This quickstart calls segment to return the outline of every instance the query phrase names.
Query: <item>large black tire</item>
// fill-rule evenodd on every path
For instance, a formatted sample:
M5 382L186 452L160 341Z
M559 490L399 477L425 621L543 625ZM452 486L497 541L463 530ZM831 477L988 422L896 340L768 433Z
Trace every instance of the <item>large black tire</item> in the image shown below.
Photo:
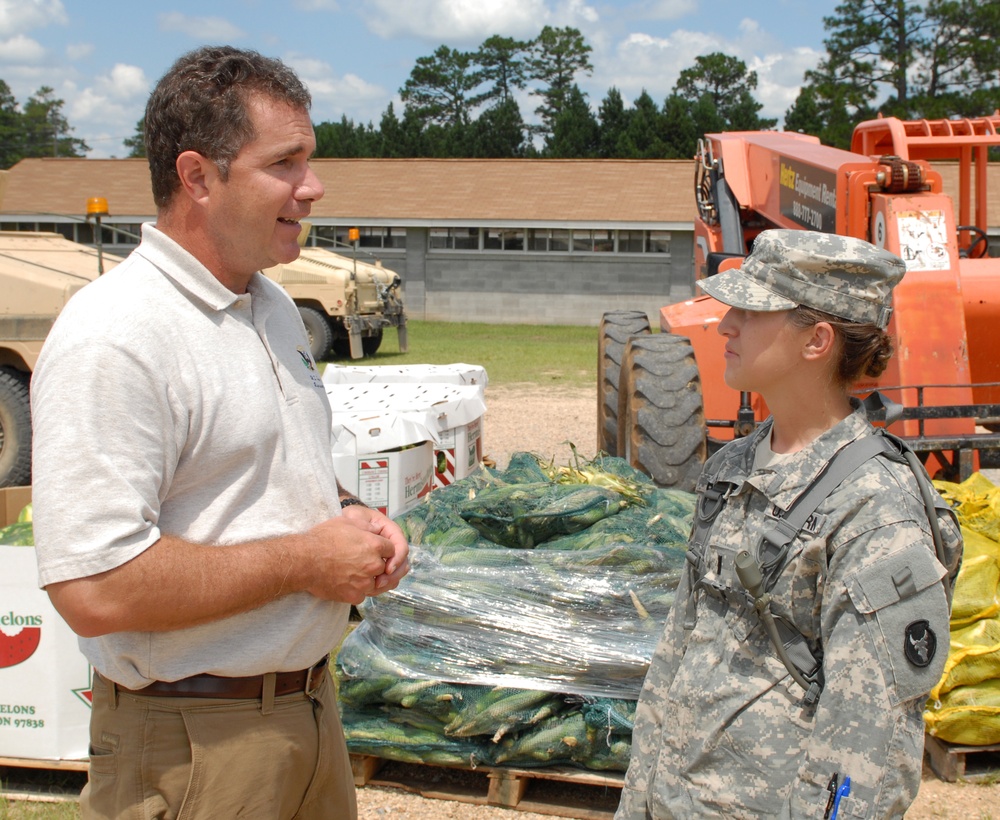
M693 492L707 455L707 433L700 376L689 339L669 333L633 337L627 345L621 370L620 397L621 435L618 442L619 456L650 476L658 486Z
M365 356L373 356L377 352L381 345L383 338L383 329L379 328L370 336L366 336L362 338L362 348Z
M299 306L299 312L306 329L311 353L314 360L318 362L326 360L329 356L333 342L333 332L325 315L317 309Z
M618 456L619 421L618 417L620 368L626 344L630 337L637 334L650 334L649 319L644 311L613 311L604 314L600 322L597 371L597 450L612 456Z
M363 336L361 340L362 346L362 355L365 357L374 355L380 347L383 339L383 331L380 327L373 336ZM347 359L351 358L350 339L348 336L334 338L332 346L333 354L338 358Z
M31 482L31 422L29 388L29 376L12 368L2 367L0 371L0 487L17 486L28 486Z

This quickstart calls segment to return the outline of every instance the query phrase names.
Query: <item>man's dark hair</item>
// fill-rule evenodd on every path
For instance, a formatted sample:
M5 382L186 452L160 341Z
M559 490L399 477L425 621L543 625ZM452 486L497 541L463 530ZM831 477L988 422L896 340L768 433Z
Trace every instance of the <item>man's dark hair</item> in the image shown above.
M195 151L216 163L224 181L228 176L230 163L245 145L256 137L247 104L253 95L261 95L308 111L311 104L310 94L294 72L278 60L265 57L256 52L225 46L210 46L191 51L180 58L160 80L148 100L145 116L145 146L150 169L154 201L158 209L167 206L179 184L175 160L184 151Z

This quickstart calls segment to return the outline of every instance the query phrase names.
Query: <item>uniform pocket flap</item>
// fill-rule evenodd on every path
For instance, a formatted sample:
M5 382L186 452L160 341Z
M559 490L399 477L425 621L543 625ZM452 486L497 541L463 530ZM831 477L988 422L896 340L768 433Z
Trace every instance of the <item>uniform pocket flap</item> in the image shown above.
M847 584L849 593L856 608L863 614L868 614L905 599L939 582L946 573L945 569L937 560L926 544L912 544L861 569Z

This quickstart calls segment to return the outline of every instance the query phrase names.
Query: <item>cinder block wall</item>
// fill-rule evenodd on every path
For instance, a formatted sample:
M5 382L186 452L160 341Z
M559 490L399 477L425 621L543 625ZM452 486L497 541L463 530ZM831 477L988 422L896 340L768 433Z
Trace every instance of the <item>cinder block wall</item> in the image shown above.
M692 233L674 233L670 254L628 255L588 255L498 252L492 253L427 251L426 230L410 228L407 234L406 253L383 257L383 264L400 272L404 282L404 298L408 316L417 320L539 324L598 325L604 311L632 309L645 310L655 324L661 306L688 299L694 294Z

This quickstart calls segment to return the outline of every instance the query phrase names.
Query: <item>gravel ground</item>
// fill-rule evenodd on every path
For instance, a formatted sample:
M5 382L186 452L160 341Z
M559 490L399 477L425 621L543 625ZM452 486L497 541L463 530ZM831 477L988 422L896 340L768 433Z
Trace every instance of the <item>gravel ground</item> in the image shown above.
M484 455L494 460L499 467L505 467L512 452L528 451L553 459L558 464L568 464L573 456L572 441L581 457L591 458L596 452L596 388L573 390L527 386L487 387L484 423ZM386 818L402 820L513 820L543 820L547 815L438 799L429 799L394 788L364 787L358 793L360 820L382 820ZM925 764L922 784L917 799L906 815L907 820L959 819L1000 817L1000 785L982 785L971 783L946 783L938 779ZM1000 482L1000 471L988 471L987 475L996 483ZM580 789L581 800L594 793L594 788Z

